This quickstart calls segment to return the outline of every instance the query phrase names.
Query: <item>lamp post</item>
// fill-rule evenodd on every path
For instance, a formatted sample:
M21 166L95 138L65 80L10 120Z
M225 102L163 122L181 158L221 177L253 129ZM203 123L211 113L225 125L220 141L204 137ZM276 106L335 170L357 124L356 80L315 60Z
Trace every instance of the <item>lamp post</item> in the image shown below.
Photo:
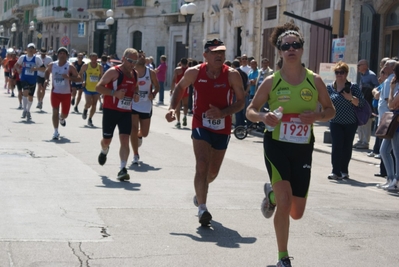
M194 3L191 3L195 0L185 0L186 4L182 5L180 9L180 13L185 17L185 20L187 24L186 33L186 57L188 60L189 44L189 26L193 15L195 14L197 7Z
M12 23L11 30L11 31L13 35L13 40L12 44L13 46L17 45L15 43L15 37L17 29L16 24L17 23Z
M110 45L111 47L111 28L114 23L114 19L113 17L114 13L112 9L110 9L106 11L107 20L106 18L106 24L108 27L107 46L108 44L107 54L110 55L111 50Z
M3 36L4 30L4 26L2 25L0 25L0 35Z
M34 22L35 21L30 21L29 26L30 35L30 39L29 43L32 43L33 41L33 33L35 29Z

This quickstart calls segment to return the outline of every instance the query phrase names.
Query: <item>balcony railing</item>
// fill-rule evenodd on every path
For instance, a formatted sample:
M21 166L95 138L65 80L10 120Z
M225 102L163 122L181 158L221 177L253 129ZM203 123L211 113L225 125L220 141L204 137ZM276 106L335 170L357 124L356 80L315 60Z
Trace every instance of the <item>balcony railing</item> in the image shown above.
M117 0L116 3L116 7L145 7L145 0Z
M19 7L26 9L37 7L39 5L39 1L37 0L19 0Z
M73 20L85 20L89 19L89 15L87 11L79 11L75 9L73 10L69 9L66 11L58 12L54 12L54 18L56 21Z
M34 16L36 16L37 20L40 21L50 20L54 19L55 13L59 13L53 10L53 6L40 6L42 7L35 8L34 11Z
M111 9L113 8L112 4L112 0L88 0L88 9Z

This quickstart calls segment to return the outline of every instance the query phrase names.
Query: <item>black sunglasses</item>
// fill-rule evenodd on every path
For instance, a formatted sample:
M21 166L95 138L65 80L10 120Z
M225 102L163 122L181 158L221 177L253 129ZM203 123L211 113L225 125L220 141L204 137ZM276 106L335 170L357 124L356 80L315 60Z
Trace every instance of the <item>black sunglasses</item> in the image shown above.
M338 75L342 75L346 74L346 71L335 71L335 74Z
M290 49L291 46L294 49L299 49L303 47L303 44L295 41L292 43L288 43L288 42L284 44L281 45L280 48L282 51L286 51Z

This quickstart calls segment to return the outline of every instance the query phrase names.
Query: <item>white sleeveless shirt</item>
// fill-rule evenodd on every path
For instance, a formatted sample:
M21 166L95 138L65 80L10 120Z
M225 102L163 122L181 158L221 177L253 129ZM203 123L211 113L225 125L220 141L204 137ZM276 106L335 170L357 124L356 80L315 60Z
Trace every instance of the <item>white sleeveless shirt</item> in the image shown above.
M146 67L146 71L143 77L139 77L138 79L139 91L140 98L138 102L132 102L132 109L138 112L145 113L150 113L152 108L152 102L148 97L151 92L152 85L150 71L148 67Z
M68 60L63 66L59 66L59 61L55 61L52 67L52 78L53 90L51 90L55 93L62 94L71 94L71 89L70 80L66 79L65 79L61 76L64 74L68 74L69 72L69 64Z

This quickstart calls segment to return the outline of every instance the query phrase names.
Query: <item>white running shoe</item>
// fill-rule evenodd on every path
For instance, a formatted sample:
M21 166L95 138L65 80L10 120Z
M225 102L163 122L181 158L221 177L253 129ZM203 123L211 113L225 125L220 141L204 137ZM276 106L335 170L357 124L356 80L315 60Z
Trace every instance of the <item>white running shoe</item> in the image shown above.
M58 140L60 135L58 132L54 132L52 140L53 139L54 140Z
M386 190L391 191L397 190L398 188L398 181L397 179L393 179L391 183L390 183L388 187L386 187Z
M134 155L134 157L132 163L133 164L139 164L139 159L140 159L139 155Z
M378 184L376 185L377 187L378 188L382 189L384 187L389 186L390 182L390 180L387 180L386 183L382 184Z

